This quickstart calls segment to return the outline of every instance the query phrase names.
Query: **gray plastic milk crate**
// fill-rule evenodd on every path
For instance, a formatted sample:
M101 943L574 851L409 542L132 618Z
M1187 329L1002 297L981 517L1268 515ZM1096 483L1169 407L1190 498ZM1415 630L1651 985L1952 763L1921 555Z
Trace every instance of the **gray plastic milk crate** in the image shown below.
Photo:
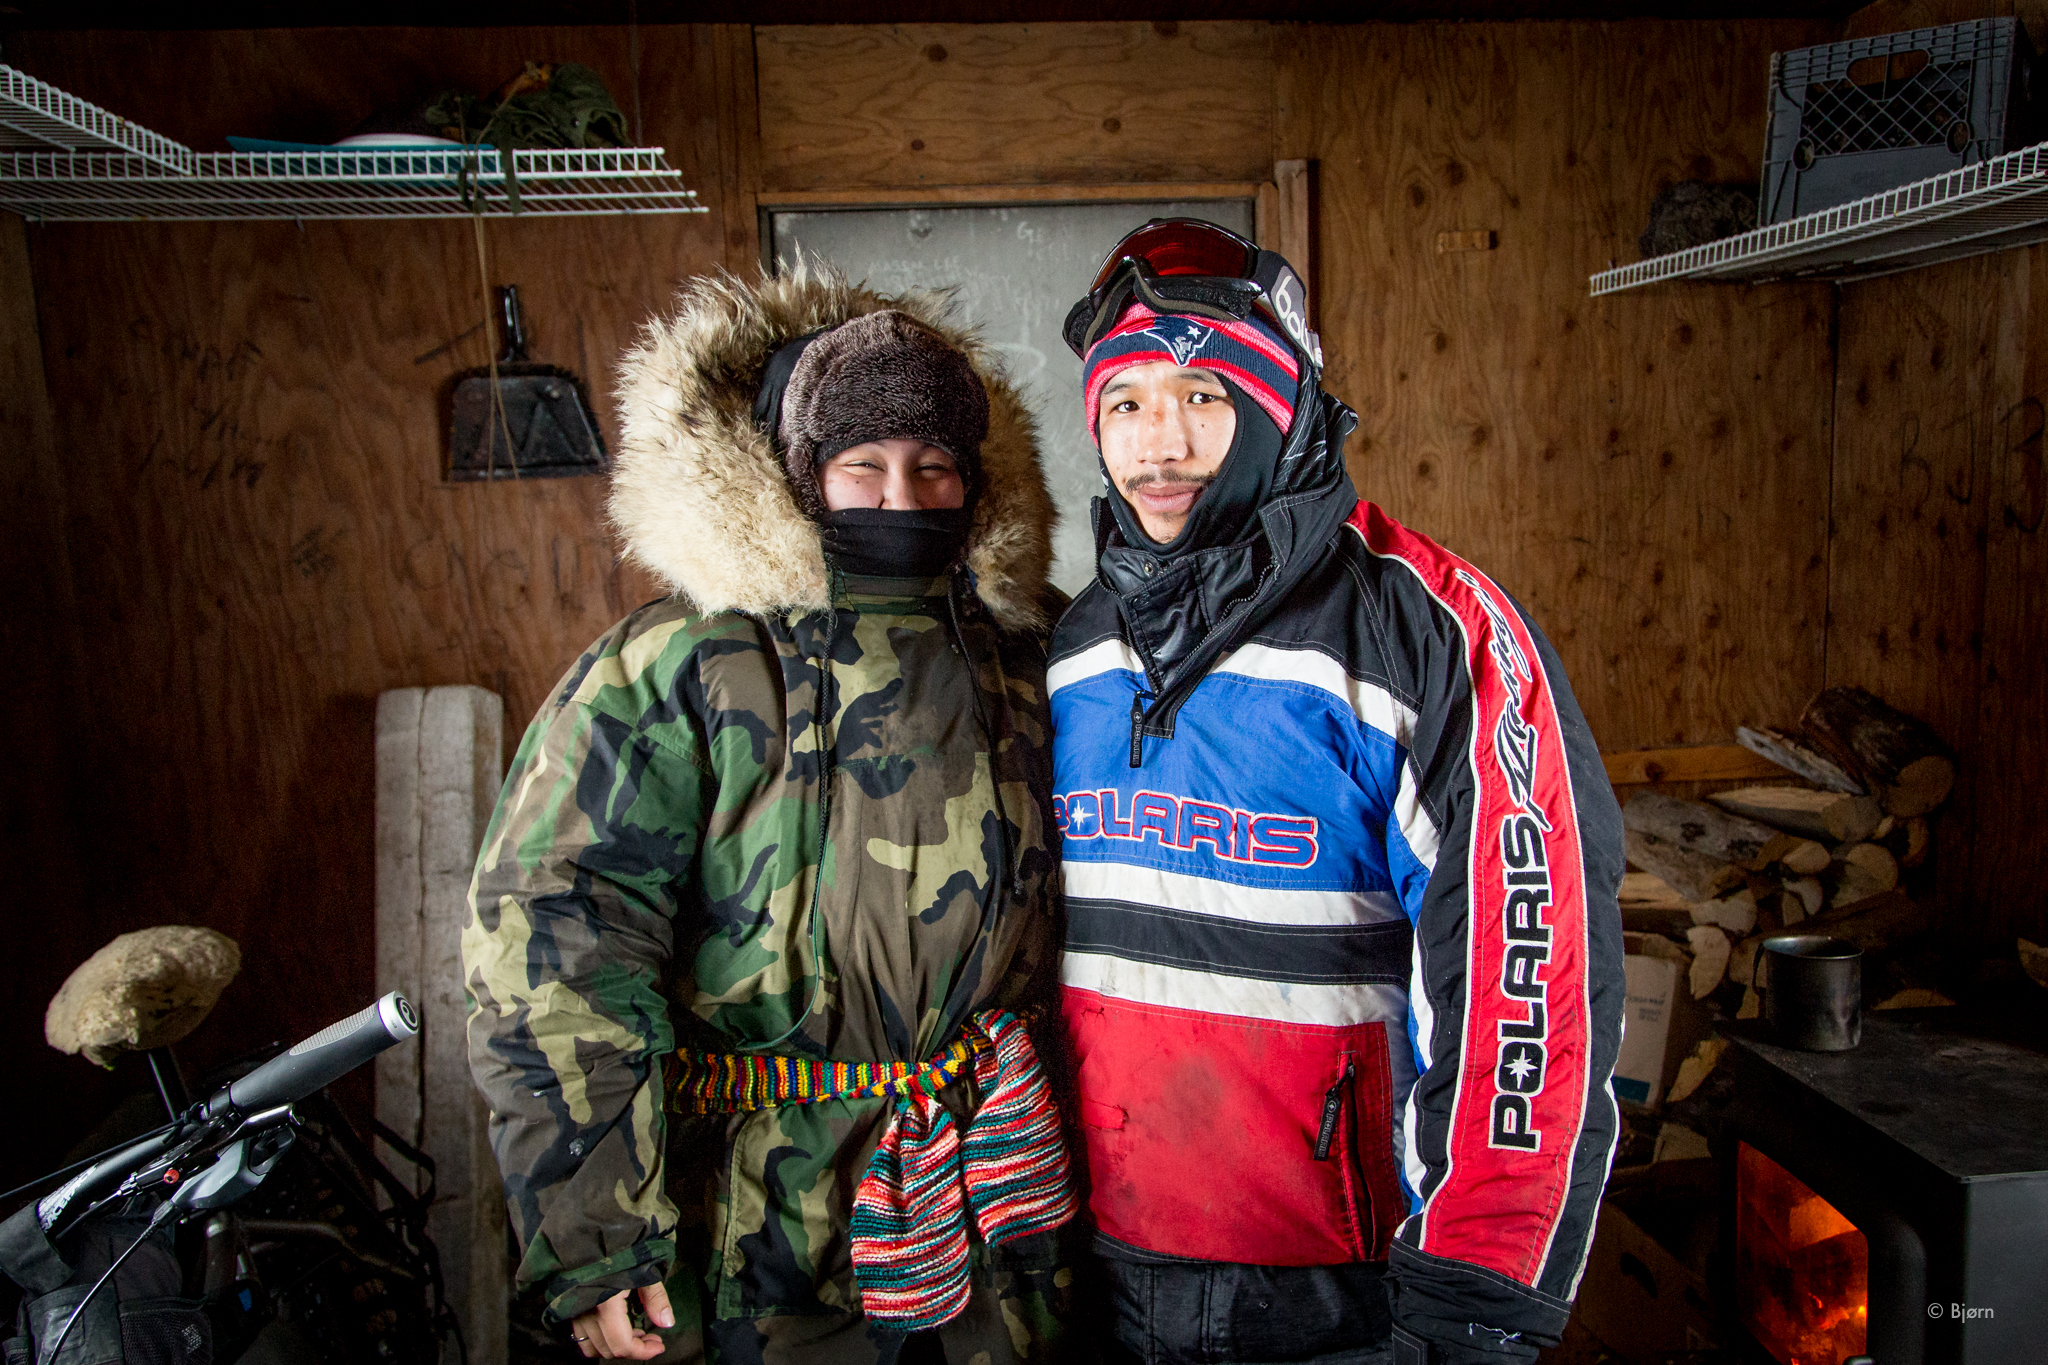
M1983 161L2032 144L2043 137L2041 104L2035 92L2035 57L2025 29L2013 18L1998 18L1882 35L1773 54L1771 65L1770 111L1758 222L1770 225Z

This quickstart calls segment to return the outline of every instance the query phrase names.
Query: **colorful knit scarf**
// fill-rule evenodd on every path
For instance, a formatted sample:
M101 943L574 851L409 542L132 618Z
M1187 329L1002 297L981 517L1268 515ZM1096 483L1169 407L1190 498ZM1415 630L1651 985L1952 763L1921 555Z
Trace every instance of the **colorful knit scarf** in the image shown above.
M1062 1225L1077 1212L1056 1110L1023 1022L1008 1012L991 1010L975 1016L954 1043L926 1063L836 1063L794 1058L683 1051L672 1095L676 1107L699 1113L748 1111L780 1104L892 1095L898 1102L854 1197L850 1224L854 1270L866 1316L905 1333L935 1328L964 1311L969 1299L967 1211L971 1211L984 1244L991 1246ZM965 1130L936 1095L972 1065L982 1104Z

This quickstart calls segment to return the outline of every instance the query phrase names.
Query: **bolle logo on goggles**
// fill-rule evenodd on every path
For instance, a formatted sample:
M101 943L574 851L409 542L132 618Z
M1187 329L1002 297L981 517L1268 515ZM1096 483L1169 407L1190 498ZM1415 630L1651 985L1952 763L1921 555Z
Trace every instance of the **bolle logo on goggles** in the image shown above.
M1292 270L1282 267L1266 292L1275 316L1292 342L1320 368L1324 363L1319 339L1306 323L1305 288Z

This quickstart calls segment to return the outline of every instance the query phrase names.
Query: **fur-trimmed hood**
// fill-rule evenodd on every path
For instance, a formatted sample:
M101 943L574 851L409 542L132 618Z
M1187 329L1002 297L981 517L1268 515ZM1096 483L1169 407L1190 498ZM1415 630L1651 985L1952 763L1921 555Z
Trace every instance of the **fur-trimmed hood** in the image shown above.
M1005 629L1043 628L1054 510L1039 460L1034 422L993 356L956 317L946 295L917 291L893 299L850 284L832 269L801 260L786 273L750 284L723 273L687 285L670 314L649 322L619 365L620 441L608 510L630 556L705 615L732 610L761 616L830 606L830 585L819 526L801 512L773 443L753 422L752 407L768 357L788 340L866 314L894 307L927 324L968 357L988 392L991 425L981 451L983 481L965 558L983 603Z

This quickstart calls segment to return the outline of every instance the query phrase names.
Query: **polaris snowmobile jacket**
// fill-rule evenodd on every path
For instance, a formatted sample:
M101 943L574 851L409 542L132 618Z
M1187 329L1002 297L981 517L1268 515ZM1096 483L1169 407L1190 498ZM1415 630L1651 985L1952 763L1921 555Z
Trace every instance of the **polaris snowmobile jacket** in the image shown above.
M1049 670L1068 923L1062 981L1099 1252L1111 1260L1116 1293L1147 1298L1145 1340L1123 1342L1147 1360L1305 1359L1388 1345L1388 1316L1415 1359L1529 1358L1561 1335L1590 1242L1619 1124L1610 1084L1623 1012L1620 816L1594 742L1550 644L1517 603L1474 567L1356 498L1337 448L1355 418L1307 383L1254 542L1170 560L1124 544L1101 503L1096 517L1102 571L1057 627Z

